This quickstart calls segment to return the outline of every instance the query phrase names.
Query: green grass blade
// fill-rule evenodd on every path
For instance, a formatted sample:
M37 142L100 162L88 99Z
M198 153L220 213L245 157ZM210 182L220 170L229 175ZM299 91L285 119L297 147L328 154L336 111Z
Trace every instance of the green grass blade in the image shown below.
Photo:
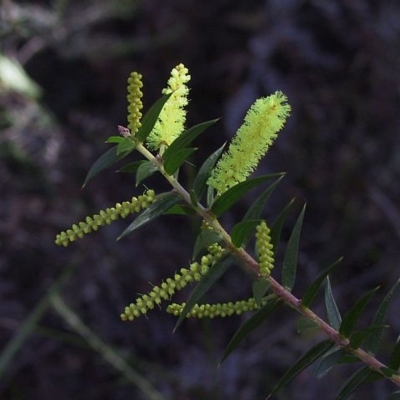
M292 290L295 283L297 267L297 262L299 245L301 229L304 217L305 209L305 204L297 220L290 237L287 246L284 256L283 262L282 275L282 285L290 291Z
M165 104L173 93L171 93L163 96L155 102L145 114L141 120L141 125L137 133L136 132L136 137L139 141L143 143L152 131Z
M365 382L369 378L373 371L372 371L367 367L363 367L354 373L348 380L341 389L335 400L345 400L349 398L361 384Z
M326 353L333 346L333 342L327 340L319 343L306 352L284 375L276 384L267 398L268 399L291 380L295 377L315 361Z
M75 312L71 310L59 295L55 294L51 296L51 303L54 308L69 326L89 344L96 352L102 356L104 360L114 367L118 371L130 382L136 386L149 400L166 400L164 396L148 381L130 366L114 349L109 346L87 327Z
M341 324L342 320L340 313L333 295L331 286L329 276L327 276L326 280L325 297L324 295L326 309L327 313L327 318L330 325L336 330L338 330Z
M224 212L228 210L238 201L246 194L252 189L269 180L282 175L282 173L275 174L270 174L255 178L247 180L236 185L232 187L216 199L212 205L211 210L214 214L217 217L221 216Z
M384 298L379 307L373 320L372 325L379 325L383 326L386 323L389 307L400 282L399 278ZM367 351L373 354L377 352L379 346L382 338L382 330L378 330L373 333L365 342L363 348Z
M153 203L138 216L122 233L116 240L119 240L135 230L150 222L161 215L164 214L176 204L180 202L180 198L176 194L172 192L167 192L157 196L157 200Z
M366 305L372 296L376 292L378 288L374 288L374 289L365 294L361 299L357 301L354 305L344 316L341 324L339 330L340 334L345 337L350 337L350 336L354 330L357 323L362 314L363 311Z
M225 146L225 144L211 154L206 160L201 167L194 181L193 188L198 199L201 200L207 186L207 181L218 159L222 153Z
M28 317L17 331L9 342L4 347L0 355L0 382L6 371L11 361L22 347L29 336L36 327L41 318L51 305L51 296L59 292L69 279L73 273L74 267L69 267L63 272L50 288L47 293L38 303Z
M305 307L310 307L311 304L315 298L320 288L320 287L325 280L329 273L341 262L343 258L341 257L322 272L318 277L309 287L306 291L302 298L302 305Z
M202 298L205 294L228 269L232 262L232 258L229 256L225 256L219 260L213 265L199 282L194 289L190 295L182 311L174 328L174 332L178 328L191 310Z
M236 332L230 341L225 349L221 359L220 364L223 362L242 341L245 337L253 331L264 322L271 313L282 303L278 301L275 297L271 297L270 301L269 301L242 325Z

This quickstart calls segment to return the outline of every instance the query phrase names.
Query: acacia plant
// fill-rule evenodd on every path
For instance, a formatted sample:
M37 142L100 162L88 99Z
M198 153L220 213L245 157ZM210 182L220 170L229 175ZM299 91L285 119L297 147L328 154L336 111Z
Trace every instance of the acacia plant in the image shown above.
M326 337L303 355L274 386L269 397L313 362L317 362L315 373L317 377L325 375L336 364L358 362L361 366L348 380L338 392L337 399L345 399L362 383L385 378L400 387L400 339L394 344L389 362L385 365L375 357L381 342L389 305L399 280L383 299L370 326L358 329L358 322L376 289L365 294L342 316L339 311L332 293L329 275L341 260L332 264L315 279L301 297L295 297L292 292L295 282L299 241L305 206L300 212L284 252L280 282L270 275L275 265L275 252L282 227L293 201L284 208L271 226L261 216L266 202L284 175L272 174L249 178L285 123L290 114L291 108L285 95L279 91L267 97L258 99L249 109L240 128L226 150L219 148L207 158L197 172L191 186L185 188L178 177L179 169L197 149L191 145L194 140L217 120L206 121L185 130L185 124L189 92L187 84L190 79L187 68L180 63L172 71L162 97L142 117L142 75L133 71L128 80L128 128L119 126L119 135L106 139L113 146L94 163L86 178L84 185L101 171L137 151L143 156L143 160L127 163L121 170L135 174L137 186L157 171L169 182L172 190L156 194L154 190L147 188L143 194L101 211L57 235L56 244L65 246L102 226L134 213L140 213L121 234L119 239L166 213L200 217L202 221L201 229L195 242L192 262L188 268L183 268L129 304L121 313L121 321L132 321L167 302L166 311L178 317L176 327L186 318L208 318L225 317L246 312L254 312L234 335L224 351L221 362L231 353L244 337L266 320L279 307L288 306L298 312ZM238 265L245 269L253 281L252 298L221 304L208 304L203 301L206 293L232 265ZM228 233L219 218L252 189L267 183L272 182L251 205L242 219ZM322 285L325 291L326 316L318 316L310 307ZM184 304L169 303L175 293L193 282L198 282ZM255 250L247 250L253 236L255 237ZM400 390L391 395L391 399L400 398Z

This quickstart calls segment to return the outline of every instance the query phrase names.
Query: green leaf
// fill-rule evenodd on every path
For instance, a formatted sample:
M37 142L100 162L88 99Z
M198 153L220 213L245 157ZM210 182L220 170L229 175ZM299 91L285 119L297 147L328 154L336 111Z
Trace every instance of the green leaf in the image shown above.
M310 307L311 304L315 298L320 288L320 287L325 280L329 273L341 262L343 258L341 257L322 272L318 277L308 288L303 296L302 301L302 305L307 308Z
M193 188L195 192L198 199L201 199L207 186L207 181L212 171L225 146L225 144L218 149L208 157L201 167L194 181Z
M251 236L251 235L254 231L257 225L261 224L261 220L257 219L259 220L250 220L242 221L237 224L232 228L231 235L232 242L235 247L240 247L245 242L246 238Z
M195 305L199 303L202 298L209 289L215 284L218 279L223 276L232 263L232 258L228 255L223 257L211 266L207 273L202 278L196 286L190 295L181 313L175 326L173 331L175 332L180 325Z
M154 103L141 120L141 125L138 131L135 136L140 142L144 142L153 129L155 124L156 123L161 112L165 104L168 100L172 93L163 96Z
M245 322L241 325L232 338L225 349L221 359L220 364L224 361L239 344L245 337L253 331L265 321L270 314L282 304L275 296L271 296L268 302L260 309L256 312Z
M158 169L157 168L153 163L149 161L145 161L138 166L136 173L136 187L145 179L149 177L155 173Z
M365 340L377 331L382 332L383 329L388 328L388 326L381 326L383 325L377 326L373 325L366 328L365 328L353 333L350 338L350 347L354 349L358 348L362 345Z
M319 343L313 347L302 356L284 375L277 383L267 398L268 399L281 388L311 364L326 353L334 344L330 340L326 340Z
M190 155L194 153L197 149L195 148L182 148L184 149L179 149L177 150L168 157L164 162L164 168L167 173L167 174L172 175L176 172L181 165L187 160Z
M292 206L294 202L293 198L284 208L274 222L271 228L271 243L273 246L273 250L274 248L275 252L279 242L282 229L283 225Z
M109 136L105 142L106 143L113 143L118 144L122 142L125 138L121 136L110 136L110 138Z
M117 147L115 146L108 150L101 156L97 159L90 169L84 181L83 187L85 187L89 181L95 177L98 173L105 169L114 164L129 154L131 152L122 153L117 155Z
M270 287L270 282L267 280L263 278L259 278L259 279L254 280L252 286L252 290L253 296L258 306L261 307L263 298L266 294L268 290Z
M295 282L297 266L297 260L301 229L304 217L305 209L305 204L300 214L294 227L288 242L283 261L282 274L282 285L290 291L292 290Z
M205 130L219 120L215 119L213 120L207 121L194 126L184 131L179 137L174 140L171 144L165 151L163 154L163 158L165 162L178 150L185 148L192 143L194 139L198 136Z
M146 160L138 160L140 161L136 161L126 164L120 168L117 172L122 173L136 173L137 169L141 166L140 165L149 162Z
M386 399L389 400L400 400L400 391L397 391L393 393Z
M221 216L224 212L228 210L248 192L252 189L269 180L282 175L282 173L278 173L276 174L271 174L251 179L249 179L234 186L229 189L215 200L211 207L211 210L214 214L217 217Z
M192 215L190 216L196 215L196 212L190 207L184 204L175 204L177 205L172 206L169 210L164 213L164 215Z
M355 304L348 312L344 315L343 320L340 326L339 331L340 334L345 337L349 337L353 331L367 303L372 296L378 288L375 288L367 293L359 300Z
M209 246L214 243L217 243L221 241L221 239L220 235L216 232L212 230L206 229L202 229L196 239L196 240L193 251L192 259L193 259L197 258L201 251Z
M342 358L346 353L342 348L338 347L334 347L328 351L325 355L321 357L319 361L317 362L313 372L315 376L319 379L323 377L335 366L340 362Z
M335 400L344 400L349 398L355 391L358 387L368 379L372 372L368 367L363 367L354 373L348 380L341 389Z
M150 222L161 215L166 213L169 209L180 201L180 198L173 192L166 192L168 193L163 193L157 196L157 200L153 203L138 216L123 232L116 240L119 240L135 230Z
M390 368L394 370L398 370L400 367L400 336L399 336L391 354L389 364L388 364Z
M336 330L338 330L341 324L342 320L341 316L334 298L333 295L329 277L328 275L326 279L325 298L325 304L327 312L327 318L330 325L331 326Z
M213 187L212 186L208 186L207 188L207 192L206 201L207 207L209 207L213 204L215 197L215 191Z
M373 320L372 325L379 325L383 326L386 323L388 311L390 305L393 297L400 283L400 279L398 279L391 289L387 294L380 305ZM364 349L370 353L375 354L377 351L382 338L382 331L377 330L364 342Z
M128 152L130 152L134 150L136 146L136 144L134 141L131 137L127 137L129 138L123 138L123 140L118 143L117 148L117 153L118 155L121 154Z

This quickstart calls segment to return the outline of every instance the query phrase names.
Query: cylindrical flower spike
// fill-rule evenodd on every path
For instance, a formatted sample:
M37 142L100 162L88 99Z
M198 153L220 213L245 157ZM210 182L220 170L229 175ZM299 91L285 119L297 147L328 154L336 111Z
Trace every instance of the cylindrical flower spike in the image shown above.
M120 217L124 218L128 215L134 212L138 212L143 209L147 208L156 200L154 190L147 190L144 194L137 197L132 197L130 202L117 203L114 207L102 210L97 214L90 217L86 217L86 220L73 225L72 228L64 232L59 233L56 237L55 243L66 247L69 243L74 241L79 238L82 238L85 234L89 233L93 230L95 231L100 227L111 223Z
M158 150L162 153L164 148L170 145L184 130L184 126L186 119L186 111L185 107L189 103L187 98L189 91L187 84L191 77L188 73L188 69L182 64L178 64L171 72L171 76L168 81L168 87L162 90L163 95L173 93L165 104L153 129L147 139L147 143L150 148L154 150Z
M283 127L287 118L290 114L291 108L287 102L287 98L282 92L278 91L273 94L265 98L260 98L251 106L246 115L242 126L240 127L230 145L228 151L224 153L211 174L207 184L217 190L217 194L220 195L233 186L245 180L253 172L257 165L277 136L277 134Z
M207 304L195 305L192 310L188 313L186 317L209 318L222 317L222 318L236 314L236 315L240 315L245 312L253 310L259 309L260 307L256 302L254 298L249 298L251 299L233 302L212 304ZM186 303L179 304L173 303L167 307L167 312L176 316L179 316L182 312L186 304ZM263 306L267 300L263 300L261 304Z
M265 221L263 221L256 227L256 246L258 253L259 260L260 274L263 277L267 277L271 275L271 271L274 267L274 257L273 246L271 242L270 231Z
M130 321L152 309L157 305L160 305L163 300L169 300L175 292L181 290L189 283L200 280L208 271L211 264L219 259L223 255L223 250L219 245L215 244L209 247L210 253L206 256L202 257L200 263L196 262L191 263L189 269L181 268L180 273L176 273L173 278L168 278L159 285L154 287L149 293L141 296L128 306L121 315L121 319L124 321Z
M143 86L142 79L142 75L136 72L132 72L128 80L128 93L127 97L128 103L128 127L132 136L137 132L141 125L140 121L142 116L141 110L143 106L141 99L143 95L141 89Z

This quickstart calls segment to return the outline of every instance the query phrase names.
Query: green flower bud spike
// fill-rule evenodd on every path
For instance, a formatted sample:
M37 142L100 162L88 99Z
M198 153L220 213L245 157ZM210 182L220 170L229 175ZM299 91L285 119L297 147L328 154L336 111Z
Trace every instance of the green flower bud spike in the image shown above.
M274 267L274 257L273 246L271 242L270 231L265 221L263 221L256 227L256 246L259 258L260 275L266 278L271 275L271 271Z
M143 86L142 79L142 75L136 72L132 72L128 80L128 93L127 97L128 103L128 127L132 136L137 132L141 125L140 121L142 116L141 110L143 106L141 99L143 95L141 89Z
M180 273L176 273L173 278L168 278L159 285L154 287L148 294L145 294L136 299L136 302L127 306L121 316L122 321L132 321L139 316L147 313L147 311L151 310L157 305L159 306L163 300L169 300L175 292L181 290L188 284L200 280L207 272L212 264L222 256L223 252L223 248L216 244L212 244L208 249L209 253L201 258L200 263L196 262L191 263L189 269L181 268Z
M186 84L190 79L189 70L182 64L178 64L171 72L171 76L168 81L168 87L162 90L163 95L173 93L165 104L153 129L147 139L147 143L150 149L159 150L161 154L165 147L169 146L184 130L184 126L186 119L186 111L185 107L189 103L187 98L189 90Z
M58 245L67 247L69 243L81 238L86 234L96 230L101 226L107 225L119 218L124 218L130 214L140 211L150 206L155 200L155 192L152 190L148 190L144 194L137 197L132 197L130 202L126 201L122 203L118 203L113 207L102 210L97 214L91 217L86 217L86 220L73 225L71 228L58 234L56 237L55 243Z
M234 302L211 304L204 304L198 305L197 303L187 315L187 318L191 317L202 318L228 317L234 315L240 315L245 312L259 309L260 307L256 302L254 298L251 298L247 300L242 300ZM179 316L182 312L186 304L186 303L179 304L173 303L167 307L167 312L175 316ZM267 300L261 302L263 307Z
M207 184L216 189L218 196L236 184L246 180L249 175L253 172L264 155L277 136L277 134L283 127L287 118L290 114L291 108L287 103L287 98L282 92L278 91L273 94L265 98L260 98L251 106L246 115L242 126L240 127L230 145L228 151L224 153L212 172Z

